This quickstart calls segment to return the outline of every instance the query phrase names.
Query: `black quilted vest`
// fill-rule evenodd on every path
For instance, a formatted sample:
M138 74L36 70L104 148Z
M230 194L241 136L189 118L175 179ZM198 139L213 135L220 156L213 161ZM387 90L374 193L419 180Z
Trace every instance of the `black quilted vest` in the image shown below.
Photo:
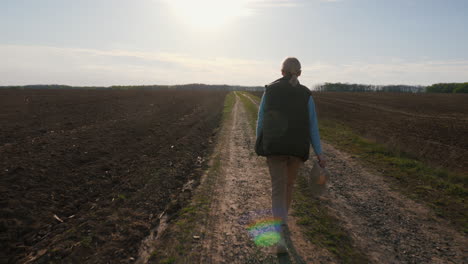
M309 153L310 143L308 102L311 94L308 88L299 84L293 87L289 82L290 77L283 77L266 86L266 90L264 96L264 109L263 130L261 134L257 139L255 149L257 154L261 156L280 155L289 155L298 157L305 161L309 158Z

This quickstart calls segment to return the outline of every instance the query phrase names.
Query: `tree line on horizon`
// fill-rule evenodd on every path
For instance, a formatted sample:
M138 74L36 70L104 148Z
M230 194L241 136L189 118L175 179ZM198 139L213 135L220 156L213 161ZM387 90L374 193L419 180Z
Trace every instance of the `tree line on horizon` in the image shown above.
M426 87L426 92L437 93L468 93L468 82L463 82L465 83L442 83L434 84L430 86Z
M395 92L418 93L424 93L422 92L431 93L468 93L468 82L463 83L439 83L428 86L400 85L373 85L361 84L339 83L326 83L317 85L314 87L314 91L325 92Z
M468 82L462 83L439 83L428 86L400 85L375 85L361 84L339 83L327 83L316 85L312 91L325 92L393 92L416 93L468 93ZM237 91L250 91L254 92L263 91L265 87L259 86L218 85L211 85L195 83L194 84L174 85L127 85L117 86L119 85L104 87L106 86L78 86L58 85L54 84L50 85L36 85L14 86L0 86L0 88L21 89L80 89L103 90L109 89L126 90L204 90Z
M258 86L250 86L228 85L216 85L200 84L196 83L194 84L172 85L125 85L103 86L79 86L59 85L55 84L39 85L9 86L0 86L0 88L13 89L47 89L51 90L56 89L68 89L99 90L106 90L110 89L121 90L208 90L231 91L262 91L264 87Z

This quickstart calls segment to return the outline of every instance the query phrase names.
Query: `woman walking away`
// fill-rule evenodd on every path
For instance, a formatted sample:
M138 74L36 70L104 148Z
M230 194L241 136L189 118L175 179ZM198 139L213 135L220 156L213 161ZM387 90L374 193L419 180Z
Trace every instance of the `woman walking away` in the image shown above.
M256 134L257 138L255 148L257 155L266 156L272 183L272 208L273 216L282 222L280 230L281 238L277 245L277 254L286 253L287 249L284 237L284 229L287 225L287 217L292 198L292 190L299 168L309 157L309 149L311 144L318 159L320 166L324 168L326 164L322 153L314 102L309 89L299 83L298 78L301 74L301 65L297 58L289 57L284 60L281 70L283 77L267 85L261 100L259 109Z

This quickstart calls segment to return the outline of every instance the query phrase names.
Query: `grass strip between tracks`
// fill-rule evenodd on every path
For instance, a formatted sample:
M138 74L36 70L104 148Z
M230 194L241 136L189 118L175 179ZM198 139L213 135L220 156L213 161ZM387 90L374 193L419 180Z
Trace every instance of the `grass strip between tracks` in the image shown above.
M163 237L164 244L151 254L152 255L148 263L188 263L200 257L200 251L194 251L194 245L204 240L204 231L199 228L207 224L209 212L212 201L212 192L216 182L217 177L221 172L221 159L215 148L215 153L210 160L210 166L206 174L205 179L196 190L192 198L191 202L180 210L175 218L174 222L166 233L166 237ZM235 102L235 94L231 91L225 98L222 121L222 127L228 122Z
M249 124L252 128L253 131L256 131L256 124L258 116L258 106L251 101L248 97L249 97L256 101L257 97L253 95L249 94L250 95L246 95L245 92L236 92L239 96L239 97L246 109L248 116Z
M360 136L350 128L334 120L320 120L319 125L322 138L336 147L352 155L368 167L376 170L386 177L394 179L396 184L393 186L407 196L411 198L424 203L431 207L438 216L445 218L452 222L458 229L465 233L468 233L468 207L466 201L468 195L467 184L468 176L437 168L433 168L415 159L404 153L394 151L390 148L384 145L375 143Z
M365 254L353 246L353 242L349 233L339 224L338 220L331 216L326 208L320 205L319 201L313 198L309 190L305 187L304 178L299 176L297 186L297 191L294 192L293 203L294 214L297 218L297 222L300 226L304 234L309 241L328 250L337 257L340 263L370 263ZM255 130L258 111L258 107L247 96L257 102L261 99L251 94L238 93L249 115L249 121Z

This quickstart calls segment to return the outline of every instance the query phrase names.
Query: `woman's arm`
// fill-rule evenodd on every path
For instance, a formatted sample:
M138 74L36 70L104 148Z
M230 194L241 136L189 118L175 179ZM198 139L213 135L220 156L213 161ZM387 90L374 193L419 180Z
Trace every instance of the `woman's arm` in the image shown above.
M317 156L321 167L325 167L325 161L322 150L320 141L320 137L318 125L318 121L315 109L315 105L312 96L310 96L309 99L308 103L309 117L309 125L310 137L311 143L315 153Z
M259 107L257 123L256 132L256 136L258 137L260 136L263 129L263 121L264 111L264 107L265 101L264 103L265 92L262 96L261 101Z
M310 138L312 146L316 155L318 155L322 154L322 152L320 140L320 136L318 128L318 122L315 109L315 105L312 96L310 96L309 99L308 103L309 117L309 124Z

